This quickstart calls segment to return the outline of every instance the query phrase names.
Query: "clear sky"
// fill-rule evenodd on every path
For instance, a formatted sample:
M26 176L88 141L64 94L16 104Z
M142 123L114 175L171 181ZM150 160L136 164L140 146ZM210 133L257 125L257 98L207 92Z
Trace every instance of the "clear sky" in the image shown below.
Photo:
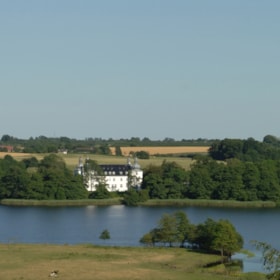
M237 138L246 139L250 136L261 141L266 134L280 136L279 114L280 94L280 0L143 0L139 1L133 0L0 0L0 89L1 93L0 108L0 137L4 134L26 139L43 135L49 137L63 136L80 139L89 137L114 138L148 137L153 140L168 138L181 139L207 138L212 139Z

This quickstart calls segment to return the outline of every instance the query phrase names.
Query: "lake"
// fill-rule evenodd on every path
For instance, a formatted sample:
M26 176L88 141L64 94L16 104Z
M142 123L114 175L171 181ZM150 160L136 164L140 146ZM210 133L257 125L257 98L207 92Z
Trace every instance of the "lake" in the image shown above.
M121 246L141 246L138 241L143 235L156 226L163 213L172 213L178 210L183 210L187 215L191 223L197 224L203 222L209 217L215 220L222 219L227 219L235 226L237 230L244 238L244 248L252 251L256 253L256 257L244 259L244 271L262 271L262 267L260 258L261 253L256 251L249 242L255 240L267 242L280 249L280 241L279 237L280 225L278 222L280 215L280 209L276 208L266 209L207 208L201 207L128 207L120 205L114 206L53 207L24 207L0 206L0 217L1 221L0 230L0 242L5 243L13 242L20 243L42 243L65 244L78 244L82 243L103 244ZM104 229L108 229L110 233L111 239L104 241L99 239L100 234Z

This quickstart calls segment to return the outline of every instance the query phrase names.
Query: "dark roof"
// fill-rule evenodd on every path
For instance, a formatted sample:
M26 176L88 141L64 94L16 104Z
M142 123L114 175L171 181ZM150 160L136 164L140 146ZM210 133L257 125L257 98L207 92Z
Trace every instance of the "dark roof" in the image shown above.
M105 172L110 174L111 171L112 175L125 175L126 172L132 169L130 165L117 165L113 164L115 165L99 165L102 169L104 173L105 173Z

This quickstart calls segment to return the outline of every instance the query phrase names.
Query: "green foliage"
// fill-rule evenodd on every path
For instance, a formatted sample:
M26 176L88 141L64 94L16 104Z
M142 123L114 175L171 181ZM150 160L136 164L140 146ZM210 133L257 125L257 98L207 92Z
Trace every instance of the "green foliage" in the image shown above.
M29 157L31 158L23 159L22 161L24 164L26 168L34 167L38 167L39 163L39 162L36 157Z
M121 148L118 144L116 147L115 145L115 155L118 156L122 156L122 153Z
M234 252L237 252L242 248L243 244L243 239L240 234L236 231L233 225L227 220L219 220L216 224L216 230L215 230L213 235L213 239L210 246L213 250L220 251L222 259L225 255L226 256L230 258Z
M224 160L228 159L235 158L239 159L243 161L251 161L255 162L261 160L270 160L268 159L279 160L280 158L280 144L279 140L267 135L264 139L263 143L257 141L252 138L248 138L247 140L233 139L226 139L219 141L214 142L209 149L209 153L212 158L216 160Z
M178 211L172 214L163 214L161 218L158 223L158 226L147 233L140 239L140 243L148 245L153 245L153 246L157 243L167 244L171 247L175 243L179 243L182 248L188 239L189 234L191 234L192 227L186 215L183 211Z
M209 218L203 223L198 225L193 236L192 243L197 245L200 249L208 251L219 251L223 260L226 255L227 259L231 257L233 253L238 252L242 248L243 244L243 239L239 233L235 229L233 225L227 220L223 220L215 221Z
M96 191L92 192L89 196L89 198L98 199L106 199L111 197L111 193L107 190L106 185L102 184L96 186Z
M170 162L164 161L160 167L156 166L151 166L146 169L144 175L142 186L143 189L147 189L149 192L149 197L155 199L159 198L160 199L173 198L171 199L178 198L184 198L184 193L186 189L187 179L188 176L186 171L180 166L174 162Z
M231 159L223 163L219 163L213 160L209 160L199 161L194 164L189 172L189 178L188 185L186 189L186 197L194 199L208 199L227 200L250 201L262 200L265 201L278 201L280 198L280 165L278 161L270 160L263 160L256 162L245 162L235 159Z
M264 242L254 241L252 241L252 243L257 249L262 251L263 263L265 269L271 273L267 275L267 279L271 279L278 280L280 279L280 251L272 247L271 245Z
M145 151L141 151L137 152L133 155L140 159L149 159L150 157L149 153Z
M110 233L107 229L106 229L102 231L99 237L99 238L103 240L107 240L111 238Z
M263 143L267 143L268 144L276 147L280 147L280 140L279 138L272 135L266 135L263 139Z
M134 188L130 188L124 195L123 202L125 205L130 206L137 206L139 203L144 202L149 199L148 192L144 190L138 190Z
M52 154L45 157L39 163L32 159L24 162L15 161L11 156L6 156L4 159L0 160L0 198L35 199L78 199L87 198L88 194L83 184L81 176L76 176L66 168L65 162L58 156ZM34 164L38 166L37 170L31 173L27 171L27 168Z
M172 247L172 243L176 242L177 232L177 227L176 218L174 215L164 214L163 215L159 221L158 225L160 241L161 242L165 244L167 243L171 247Z

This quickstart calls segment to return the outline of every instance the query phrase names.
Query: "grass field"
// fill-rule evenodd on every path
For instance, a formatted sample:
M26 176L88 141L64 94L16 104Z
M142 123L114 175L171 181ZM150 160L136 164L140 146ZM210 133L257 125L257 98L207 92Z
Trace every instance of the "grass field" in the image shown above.
M204 265L219 260L218 256L189 252L185 249L173 248L132 248L110 247L97 247L90 245L71 245L7 244L0 244L1 255L0 262L0 280L25 280L52 279L54 278L49 276L52 271L58 270L58 275L57 279L78 280L106 280L123 279L134 280L138 279L153 280L186 280L243 279L264 279L262 275L255 274L253 278L249 275L237 274L231 275L227 269L222 265L209 269L203 268Z

